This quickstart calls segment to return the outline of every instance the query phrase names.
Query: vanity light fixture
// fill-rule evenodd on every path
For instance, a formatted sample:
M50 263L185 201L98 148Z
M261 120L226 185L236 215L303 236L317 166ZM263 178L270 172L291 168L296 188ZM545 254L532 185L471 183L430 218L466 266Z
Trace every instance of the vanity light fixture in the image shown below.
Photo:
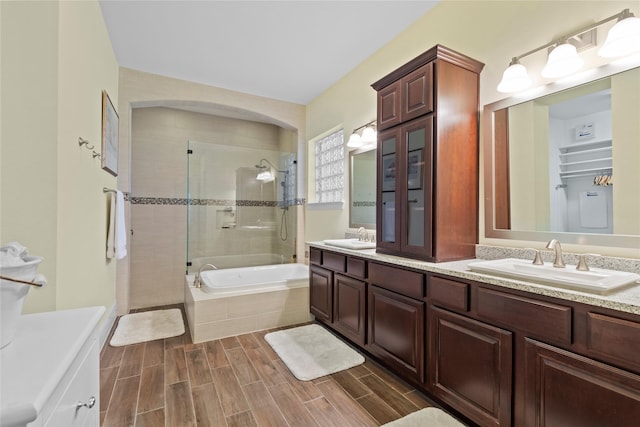
M347 143L347 147L353 148L357 148L377 142L377 133L375 129L376 125L376 120L370 122L355 129L349 139Z
M502 79L497 88L498 92L507 93L519 92L532 85L525 66L519 63L521 59L541 50L553 47L549 54L547 62L541 73L544 78L560 78L573 73L583 66L584 60L578 56L576 44L583 43L590 35L595 45L595 35L598 27L615 19L619 20L609 31L605 42L598 52L599 56L608 58L624 56L640 53L640 18L635 17L627 8L619 13L587 26L544 45L538 47L518 56L512 58L508 68L504 71Z

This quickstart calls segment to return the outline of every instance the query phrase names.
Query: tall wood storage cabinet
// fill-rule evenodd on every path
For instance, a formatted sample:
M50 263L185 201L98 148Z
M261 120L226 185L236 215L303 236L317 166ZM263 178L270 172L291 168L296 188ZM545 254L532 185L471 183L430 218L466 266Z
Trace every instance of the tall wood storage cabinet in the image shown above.
M377 154L377 252L436 262L473 258L478 237L478 156L479 74L484 64L440 45L437 45L371 85L377 92L378 149Z

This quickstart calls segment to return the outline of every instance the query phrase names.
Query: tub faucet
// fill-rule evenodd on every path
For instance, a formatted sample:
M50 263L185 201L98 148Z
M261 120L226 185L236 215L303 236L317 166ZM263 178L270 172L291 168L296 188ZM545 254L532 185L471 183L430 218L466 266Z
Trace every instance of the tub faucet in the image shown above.
M556 239L552 239L547 243L546 248L555 250L555 258L553 263L553 267L560 268L564 268L565 266L563 259L561 246L560 242Z
M201 287L201 274L205 267L208 267L214 270L217 270L217 266L216 268L213 264L203 264L199 269L194 281L194 287L199 288Z

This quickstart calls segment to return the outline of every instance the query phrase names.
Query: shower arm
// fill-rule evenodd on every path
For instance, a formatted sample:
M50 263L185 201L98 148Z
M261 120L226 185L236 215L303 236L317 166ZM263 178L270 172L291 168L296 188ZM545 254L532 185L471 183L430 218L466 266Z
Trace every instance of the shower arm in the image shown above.
M262 169L266 168L268 166L266 166L261 163L265 162L275 170L280 173L288 174L290 172L286 170L278 170L268 159L264 158L260 160L259 164L256 165L257 168Z

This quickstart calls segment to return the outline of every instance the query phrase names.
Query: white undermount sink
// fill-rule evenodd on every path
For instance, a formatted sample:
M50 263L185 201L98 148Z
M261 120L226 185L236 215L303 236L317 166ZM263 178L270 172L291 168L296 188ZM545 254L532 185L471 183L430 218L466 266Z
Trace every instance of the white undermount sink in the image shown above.
M535 265L528 260L508 258L499 260L470 262L468 266L472 271L527 281L535 282L597 294L606 294L627 286L640 283L640 275L633 273L596 268L592 268L588 271L578 271L574 265L568 265L564 268L553 267L552 263L544 263L544 265Z
M357 250L364 249L371 249L376 247L376 243L374 242L361 241L356 238L349 239L334 239L324 240L323 242L328 245L333 246L349 249L353 249Z

